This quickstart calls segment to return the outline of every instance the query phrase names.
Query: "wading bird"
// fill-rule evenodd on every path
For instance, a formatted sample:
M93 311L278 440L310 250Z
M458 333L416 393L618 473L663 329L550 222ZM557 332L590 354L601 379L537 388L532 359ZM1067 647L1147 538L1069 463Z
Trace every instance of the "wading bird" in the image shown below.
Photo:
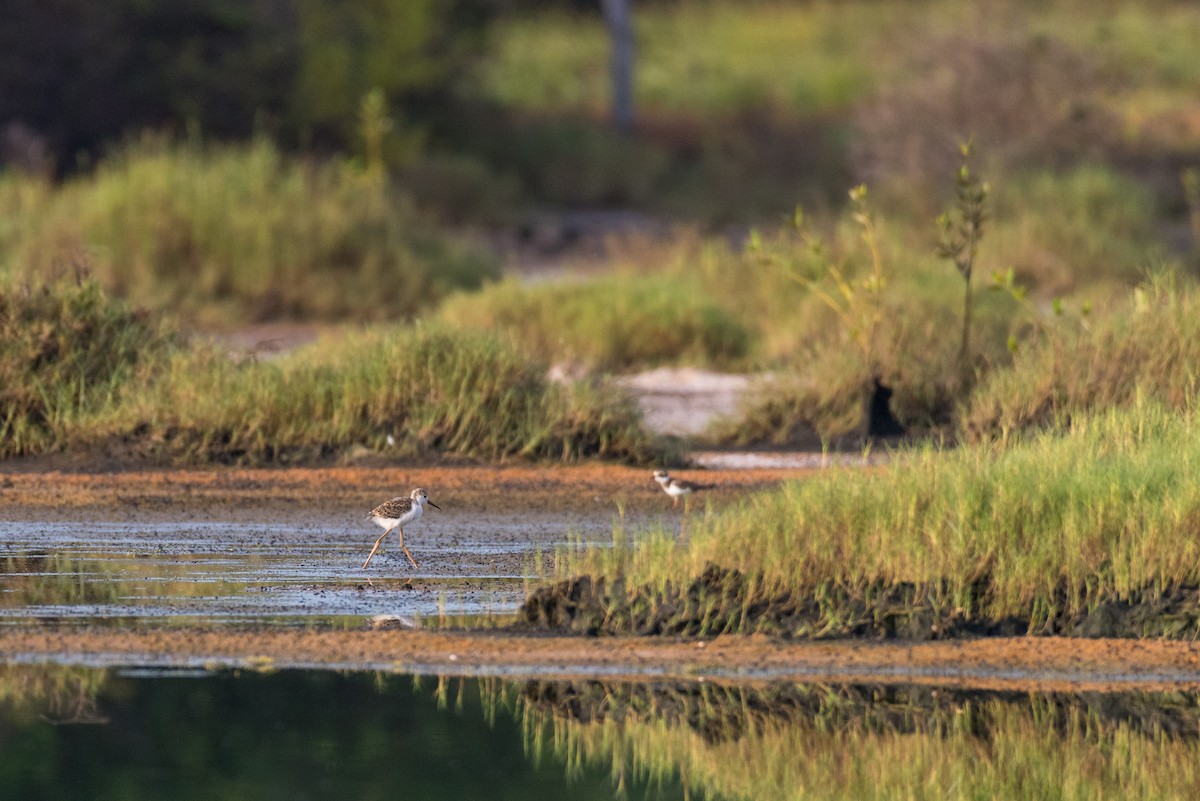
M365 570L385 537L394 530L399 531L400 545L413 567L420 567L404 544L403 526L421 519L425 504L441 509L429 499L426 490L418 488L411 491L410 497L397 497L380 504L366 517L385 529L384 533L377 540L362 567Z
M699 484L678 479L671 478L666 470L658 470L654 472L653 477L667 494L674 499L673 509L678 507L680 498L698 491L712 488L716 485L708 484Z

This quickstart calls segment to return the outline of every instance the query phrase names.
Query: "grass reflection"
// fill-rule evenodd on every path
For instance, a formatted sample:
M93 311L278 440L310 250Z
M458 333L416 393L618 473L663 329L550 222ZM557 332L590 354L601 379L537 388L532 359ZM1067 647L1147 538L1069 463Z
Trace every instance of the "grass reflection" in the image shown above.
M549 750L570 772L607 765L617 787L632 780L653 785L678 779L688 791L705 797L737 799L792 798L994 798L1017 799L1195 798L1200 788L1200 697L1194 694L1000 694L926 689L775 685L757 688L703 684L670 687L592 682L530 682L520 692L527 751L535 757Z
M100 561L79 559L62 554L34 552L10 555L0 560L0 576L4 577L0 596L0 608L16 608L21 606L114 603L120 598L122 591L114 573Z
M328 785L372 797L402 781L440 798L493 797L553 798L572 788L573 797L692 797L731 799L1015 799L1196 798L1200 789L1200 693L1189 692L1065 694L967 691L935 688L788 684L737 685L716 683L648 684L589 681L519 681L317 671L223 672L197 679L170 675L146 679L95 669L11 665L0 668L0 739L22 752L0 756L0 772L27 781L30 764L47 788L79 782L93 790L111 788L114 775L138 789L130 798L154 798L164 778L182 793L199 774L238 792L284 786L298 792L309 780L297 766L322 765ZM90 735L73 726L45 725L84 722L106 723ZM163 776L158 765L186 765L188 770Z
M115 555L101 559L86 559L58 553L24 552L0 558L0 609L15 609L25 607L82 606L124 603L146 598L177 598L210 597L216 594L229 595L241 590L246 584L199 575L191 576L187 565L158 563L150 560Z
M592 768L568 783L556 764L534 765L523 757L520 723L513 715L481 710L479 687L472 679L417 680L406 674L298 670L136 673L24 665L6 667L0 675L0 799L118 799L134 801L221 799L225 801L292 801L299 798L373 800L415 798L448 801L485 798L491 801L600 801L613 795L605 773ZM679 798L679 791L648 795L636 784L629 788L634 797ZM515 703L516 691L510 685L504 696ZM97 726L59 725L84 722L104 722Z
M97 699L109 677L109 671L60 665L21 666L0 664L0 708L7 717L18 723L27 723L36 719L57 723L105 723L108 719L98 711Z

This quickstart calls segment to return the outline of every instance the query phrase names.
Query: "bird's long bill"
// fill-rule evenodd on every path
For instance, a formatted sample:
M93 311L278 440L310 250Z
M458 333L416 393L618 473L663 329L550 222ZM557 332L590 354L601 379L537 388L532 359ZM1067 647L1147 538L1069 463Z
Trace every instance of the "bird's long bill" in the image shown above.
M426 503L434 508L441 510L439 506L432 502L427 500Z

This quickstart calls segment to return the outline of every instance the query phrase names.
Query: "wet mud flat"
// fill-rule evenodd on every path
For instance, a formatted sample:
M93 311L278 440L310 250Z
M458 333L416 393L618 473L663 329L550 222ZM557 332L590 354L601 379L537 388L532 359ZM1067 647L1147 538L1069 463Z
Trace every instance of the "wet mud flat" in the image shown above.
M631 537L651 528L680 526L681 514L650 478L650 471L617 466L548 467L519 465L508 467L449 466L359 467L278 470L130 470L102 473L48 471L0 473L0 623L44 622L333 623L352 626L381 615L410 621L427 616L504 615L516 612L530 580L543 574L556 549L571 543L610 543L617 524ZM440 507L406 530L406 542L421 566L412 569L391 535L366 571L361 566L380 530L364 517L371 507L420 485ZM721 486L707 494L707 503L726 504L742 494L805 470L705 471L706 479Z
M550 633L516 621L539 561L567 542L610 542L617 523L631 536L655 527L679 527L681 516L644 470L610 465L570 467L468 466L347 467L283 470L128 470L107 473L15 471L0 474L0 662L169 667L303 667L554 678L601 677L727 681L826 680L918 683L989 688L1200 687L1200 646L1181 641L1003 637L925 643L857 641L787 642L760 636L584 636ZM365 573L360 566L379 530L363 519L372 505L422 485L442 508L408 531L407 542L422 566L413 570L391 540ZM746 469L699 473L718 488L693 500L691 515L707 502L717 508L750 491L809 473L803 469ZM467 621L479 631L444 630Z

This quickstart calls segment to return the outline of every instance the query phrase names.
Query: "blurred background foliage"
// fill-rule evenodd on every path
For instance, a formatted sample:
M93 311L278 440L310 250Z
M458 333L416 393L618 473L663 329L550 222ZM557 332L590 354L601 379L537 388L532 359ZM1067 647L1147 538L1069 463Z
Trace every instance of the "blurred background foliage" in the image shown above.
M100 153L107 144L147 128L181 131L193 126L211 136L247 138L255 133L270 133L286 144L349 148L355 143L359 102L373 88L416 115L481 53L483 28L497 9L490 0L407 0L403 2L311 0L171 0L119 0L101 5L80 0L15 0L7 3L0 43L0 120L23 123L45 140L46 153L59 171L70 171Z
M459 332L485 328L530 357L585 373L684 365L771 374L770 396L732 422L726 438L787 440L798 426L835 439L860 417L864 370L894 387L893 408L906 425L932 430L969 417L979 430L1039 416L963 410L974 390L1014 364L1051 365L1041 348L1118 325L1169 275L1168 305L1188 302L1200 263L1200 8L1176 0L964 3L953 0L634 0L636 125L624 136L610 122L609 34L597 0L117 0L8 0L0 33L0 275L36 287L52 276L85 271L121 301L179 316L187 327L234 327L268 321L406 322L422 315ZM964 289L953 264L936 257L938 215L952 203L961 141L975 144L973 171L990 185L988 222L974 267L975 309L965 370L958 365ZM870 365L855 353L853 326L821 300L842 276L853 291L878 261L887 287L876 297ZM866 246L848 195L866 184L878 241ZM825 250L819 257L787 226L797 206Z

